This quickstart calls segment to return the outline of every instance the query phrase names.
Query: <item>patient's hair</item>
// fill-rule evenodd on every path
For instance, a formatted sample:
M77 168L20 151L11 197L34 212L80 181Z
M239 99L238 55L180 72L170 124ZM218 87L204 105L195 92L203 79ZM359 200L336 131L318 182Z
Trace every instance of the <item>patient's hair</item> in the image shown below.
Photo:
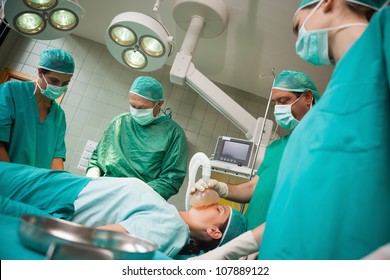
M218 247L221 241L221 239L212 239L211 241L207 241L191 239L189 244L185 245L179 253L181 255L198 255L202 253L205 253ZM225 223L219 228L223 235L227 227L227 226L229 219L226 219Z

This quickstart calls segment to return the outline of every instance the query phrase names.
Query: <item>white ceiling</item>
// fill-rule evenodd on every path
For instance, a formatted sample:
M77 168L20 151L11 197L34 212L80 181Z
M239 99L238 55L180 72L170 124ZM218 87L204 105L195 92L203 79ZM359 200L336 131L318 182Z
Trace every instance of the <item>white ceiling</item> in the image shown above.
M313 79L322 94L330 77L333 67L313 66L300 59L295 53L295 37L292 32L292 18L300 0L224 0L229 13L229 19L224 31L218 36L214 38L200 38L194 54L193 61L197 69L210 79L254 94L268 98L273 79L261 80L257 77L261 74L271 74L271 69L275 68L276 74L285 69L293 69L305 72ZM84 7L86 14L74 34L104 44L105 32L113 18L119 13L131 11L140 12L155 17L152 10L156 0L79 0L80 5ZM185 33L174 21L172 13L175 0L163 0L159 11L163 23L175 39L176 45L176 50L179 50L184 38ZM172 55L166 64L172 65L174 55Z

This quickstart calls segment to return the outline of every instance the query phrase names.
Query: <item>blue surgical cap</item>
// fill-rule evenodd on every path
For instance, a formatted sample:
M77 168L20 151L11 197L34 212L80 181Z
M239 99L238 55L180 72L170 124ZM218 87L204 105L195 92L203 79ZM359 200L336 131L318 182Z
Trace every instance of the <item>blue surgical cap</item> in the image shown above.
M131 93L136 94L146 99L154 102L157 101L161 100L164 98L163 94L163 90L162 86L159 81L151 77L147 76L140 76L135 79L129 91Z
M387 0L346 0L346 1L357 4L372 8L372 9L377 10L378 10L384 5ZM302 0L299 5L297 10L295 14L300 10L313 4L320 2L320 0Z
M309 76L302 72L291 70L284 70L279 73L275 79L273 89L277 89L286 91L295 92L303 92L307 90L311 90L316 100L320 98L318 91L314 83Z
M231 207L230 206L231 212L227 225L227 226L219 244L219 246L221 246L225 244L231 240L237 237L243 233L247 231L247 220L245 216L243 214L236 210Z
M66 52L60 49L46 49L41 52L40 57L40 62L39 64L40 68L46 69L52 71L60 73L69 74L73 74L75 69L75 65L74 60L72 56Z

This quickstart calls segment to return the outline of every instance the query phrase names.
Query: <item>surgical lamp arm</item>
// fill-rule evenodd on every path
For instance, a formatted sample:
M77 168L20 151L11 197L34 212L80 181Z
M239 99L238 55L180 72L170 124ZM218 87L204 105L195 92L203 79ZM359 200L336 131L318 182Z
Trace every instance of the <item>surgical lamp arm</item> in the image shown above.
M235 125L242 131L244 132L247 139L251 139L254 135L254 130L256 123L256 119L243 108L235 101L199 71L195 67L192 62L186 77L186 83L196 92L200 95L210 104L223 115Z
M257 140L261 138L260 127L260 121L263 122L262 118L256 119L229 96L205 76L201 72L197 70L192 62L192 56L196 47L199 37L204 27L204 18L197 16L193 16L192 18L182 45L180 52L177 53L170 72L170 79L172 83L182 85L187 84L195 91L199 94L230 121L236 125L240 130L244 132L247 139L252 139Z

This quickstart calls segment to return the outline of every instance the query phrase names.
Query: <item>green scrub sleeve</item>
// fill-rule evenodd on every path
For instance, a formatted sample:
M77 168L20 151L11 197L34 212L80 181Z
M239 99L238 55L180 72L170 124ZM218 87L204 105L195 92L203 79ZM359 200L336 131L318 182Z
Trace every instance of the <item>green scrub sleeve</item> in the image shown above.
M10 91L8 82L4 84L0 85L0 141L2 142L9 143L10 139L11 129L12 125L12 121L15 117L15 109L14 104L10 95Z
M173 195L177 194L183 182L186 175L186 170L188 155L188 146L187 141L185 135L183 131L177 131L175 140L171 142L169 148L166 152L162 162L161 171L160 175L156 179L152 181L147 182L147 184L157 191L161 196L167 200Z

